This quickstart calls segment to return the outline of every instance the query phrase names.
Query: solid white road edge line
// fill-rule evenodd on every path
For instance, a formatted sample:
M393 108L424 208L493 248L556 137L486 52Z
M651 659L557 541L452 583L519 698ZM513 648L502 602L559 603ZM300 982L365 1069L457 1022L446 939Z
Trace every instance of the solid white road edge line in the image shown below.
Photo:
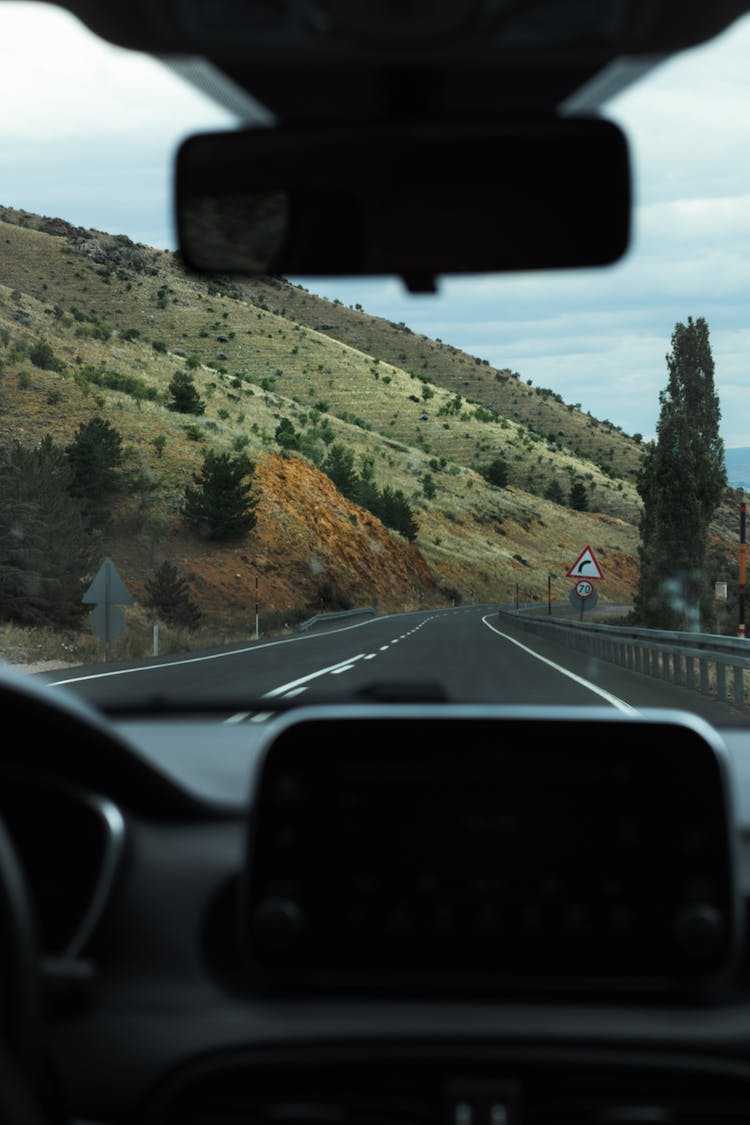
M533 657L571 679L575 682L598 695L613 706L624 713L635 715L639 714L638 710L616 696L590 682L551 660L542 656L513 638L497 629L487 621L487 617L482 617L482 623L495 633L524 651Z
M161 669L181 666L256 652L267 648L296 643L325 636L329 636L387 620L400 615L388 614L381 617L369 618L365 621L315 634L305 634L301 636L249 646L225 652L155 664L149 664L133 668L121 669L97 673L50 682L47 686L59 686L103 678L126 675L140 672L157 671ZM409 613L422 613L417 610Z

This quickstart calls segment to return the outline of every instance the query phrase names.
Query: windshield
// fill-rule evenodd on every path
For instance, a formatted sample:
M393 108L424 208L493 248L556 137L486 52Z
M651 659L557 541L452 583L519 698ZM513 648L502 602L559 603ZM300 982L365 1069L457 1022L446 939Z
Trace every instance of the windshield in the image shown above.
M263 713L257 706L317 698L445 698L462 701L688 708L720 724L745 722L741 524L750 464L745 425L748 193L747 78L750 20L742 21L708 45L660 65L603 107L628 135L634 161L634 238L625 261L605 270L443 279L438 295L409 295L399 280L202 279L184 274L175 252L170 169L178 141L196 131L234 127L241 112L263 119L251 99L214 102L162 63L102 43L66 14L45 5L0 4L0 75L5 107L0 185L0 478L0 656L102 704L127 707L156 696L195 705L226 701L232 717Z

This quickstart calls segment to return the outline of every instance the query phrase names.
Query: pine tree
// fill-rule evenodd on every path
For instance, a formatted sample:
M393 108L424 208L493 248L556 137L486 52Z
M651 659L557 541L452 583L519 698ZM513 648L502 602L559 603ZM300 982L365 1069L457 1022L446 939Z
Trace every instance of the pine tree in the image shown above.
M145 583L147 598L145 604L164 620L166 624L179 628L196 629L201 617L200 609L192 598L187 581L174 564L167 560L162 563Z
M497 456L486 466L481 470L481 474L487 482L497 487L504 488L507 486L509 478L509 472L507 463L503 457Z
M641 569L635 609L639 621L660 627L698 630L710 611L710 599L704 567L710 521L726 487L723 443L719 435L720 405L714 386L714 368L707 322L702 318L688 318L687 324L677 323L671 339L671 351L666 357L669 374L667 386L659 395L660 409L656 443L647 447L636 484L643 503L640 556Z
M91 539L87 532L80 502L71 497L72 471L63 449L46 437L37 448L24 447L17 441L0 451L0 618L38 626L75 627L85 609L81 602L84 589L83 579L90 573L93 561Z
M557 480L552 479L545 490L544 494L545 498L557 504L562 505L565 503L565 497L562 487Z
M212 540L227 540L240 538L255 527L257 499L253 483L254 465L243 453L236 456L210 451L204 455L202 470L193 474L193 484L186 487L182 512L186 519L195 526L199 533Z
M568 501L569 507L578 511L588 511L588 495L585 486L581 481L575 481L572 485L570 489Z
M339 443L334 443L330 448L327 458L323 465L323 470L334 483L339 492L348 499L357 501L358 478L354 463L354 454L353 450Z
M378 518L382 520L382 499L380 490L375 482L374 473L374 459L372 455L367 454L362 457L362 463L356 488L356 502L362 507L369 511Z
M419 528L412 509L402 490L394 490L385 485L381 494L382 511L381 520L387 526L398 531L409 541L415 541Z
M278 445L283 449L287 451L299 451L300 445L300 436L288 418L282 418L275 432L275 439Z
M117 470L122 461L122 439L117 429L99 415L79 425L73 440L64 450L72 472L70 488L71 495L80 500L90 528L101 530L109 523L109 504L111 496L118 486Z
M168 385L168 390L171 396L171 400L168 404L169 409L179 413L195 415L204 415L205 405L196 389L193 376L188 372L177 370Z

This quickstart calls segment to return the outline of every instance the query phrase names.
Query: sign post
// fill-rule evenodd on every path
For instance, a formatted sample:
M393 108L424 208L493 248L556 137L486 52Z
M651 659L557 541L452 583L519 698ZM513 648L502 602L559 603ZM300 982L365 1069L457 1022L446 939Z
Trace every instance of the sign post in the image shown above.
M125 628L125 616L120 606L133 604L133 598L122 581L113 562L107 557L82 599L82 604L91 604L95 607L90 616L90 624L95 634L105 641L105 662L109 662L111 654L111 641L121 635Z
M566 577L575 579L575 584L570 593L570 601L574 608L580 608L580 620L583 622L584 608L595 608L598 601L598 592L593 583L604 579L603 574L591 547L587 545L567 572Z

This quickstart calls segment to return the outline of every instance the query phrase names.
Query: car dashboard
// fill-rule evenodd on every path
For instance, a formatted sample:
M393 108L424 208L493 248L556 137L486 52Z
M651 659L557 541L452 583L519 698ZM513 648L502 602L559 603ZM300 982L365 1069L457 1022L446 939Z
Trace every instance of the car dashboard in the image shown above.
M242 723L148 707L142 715L104 715L60 692L3 672L0 687L6 730L0 821L13 845L8 855L0 831L0 1002L11 996L20 1016L0 1040L28 1077L42 1111L35 1116L4 1115L4 1059L0 1048L0 1121L113 1125L742 1125L750 1120L750 961L746 920L750 889L750 745L744 730L721 730L677 713L436 703L345 703L252 714ZM554 4L380 4L96 3L72 0L65 5L107 40L180 62L198 54L231 86L224 104L236 106L238 93L263 100L268 120L293 126L538 119L565 126L571 103L596 111L614 80L606 68L633 53L644 71L671 52L707 39L747 7L745 0L708 5L604 4L598 34L591 36L592 4L569 4L576 34L566 35ZM420 292L435 282L406 262L401 275ZM494 188L503 182L489 148L483 166ZM323 223L324 265L335 239ZM547 210L529 202L534 227Z
M6 759L3 816L27 878L40 936L47 1065L64 1118L89 1121L316 1123L713 1122L746 1121L750 1110L750 1002L744 919L750 882L745 736L666 711L636 718L604 711L439 704L328 704L232 725L211 718L149 717L110 720L26 687L7 697L21 711L43 699L37 738Z

